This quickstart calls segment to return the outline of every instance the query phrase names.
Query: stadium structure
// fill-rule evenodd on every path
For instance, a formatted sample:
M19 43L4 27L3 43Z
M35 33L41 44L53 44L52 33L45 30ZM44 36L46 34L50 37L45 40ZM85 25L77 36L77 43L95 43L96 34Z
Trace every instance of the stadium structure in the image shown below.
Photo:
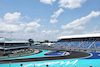
M0 40L0 55L3 56L7 56L7 55L21 52L28 51L28 50L30 46L29 41L23 41L13 40L1 37Z
M61 49L65 49L69 51L74 51L85 52L89 52L93 54L93 56L88 58L98 59L99 58L100 60L100 34L84 34L82 35L78 35L64 36L58 37L58 42L52 45L52 47L60 49L61 47Z
M16 66L14 67L20 67L19 65L23 66L21 63L23 63L25 67L44 67L48 65L51 67L59 67L60 64L60 67L67 67L65 66L72 67L89 67L90 64L90 67L91 67L91 63L93 67L97 67L100 66L99 61L100 63L100 34L85 34L81 35L76 35L64 36L58 37L58 41L56 43L49 46L41 45L35 45L33 41L31 40L33 39L29 39L29 42L31 43L24 42L22 46L19 46L23 43L16 42L18 43L12 42L4 42L1 40L2 43L0 43L1 47L0 45L0 50L2 51L4 55L7 54L7 51L11 50L9 51L16 49L14 50L24 49L25 52L28 48L38 51L37 52L32 54L33 55L28 56L24 56L19 58L17 57L12 58L10 57L3 59L0 60L0 64L3 64L1 65L0 66L3 67L8 67L10 66L5 66L10 64L13 63L12 66L12 67ZM14 47L11 46L12 43ZM9 46L11 47L8 47ZM28 47L25 47L26 46ZM86 63L83 63L84 62ZM84 65L81 65L82 64Z

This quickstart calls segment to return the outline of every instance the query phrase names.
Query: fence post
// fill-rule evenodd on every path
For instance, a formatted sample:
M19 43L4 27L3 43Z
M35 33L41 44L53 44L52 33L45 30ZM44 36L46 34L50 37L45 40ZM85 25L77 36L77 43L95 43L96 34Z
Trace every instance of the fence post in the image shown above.
M35 67L35 63L34 66Z
M9 67L11 67L11 61L9 64Z
M60 64L60 67L62 67L62 64Z
M76 67L76 63L75 66Z
M48 67L48 64L45 66Z
M22 64L20 64L21 67L24 65Z
M93 67L91 65L90 63L90 67Z

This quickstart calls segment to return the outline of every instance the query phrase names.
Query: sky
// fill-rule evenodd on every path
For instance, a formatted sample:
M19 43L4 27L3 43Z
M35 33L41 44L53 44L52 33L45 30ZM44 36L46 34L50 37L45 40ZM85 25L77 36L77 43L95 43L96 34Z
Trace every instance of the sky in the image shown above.
M82 34L91 34L100 33L100 7L99 9L100 4L100 0L8 0L0 0L0 37L10 38L27 39L31 38L35 41L43 41L45 40L56 41L59 36L66 36Z

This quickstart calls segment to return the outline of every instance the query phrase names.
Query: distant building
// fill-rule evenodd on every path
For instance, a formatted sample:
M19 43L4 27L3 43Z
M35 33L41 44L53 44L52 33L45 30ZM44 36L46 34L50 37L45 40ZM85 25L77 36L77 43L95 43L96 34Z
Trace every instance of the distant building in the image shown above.
M7 55L13 53L24 51L27 51L30 46L28 41L17 41L19 40L15 41L4 38L0 38L0 55Z

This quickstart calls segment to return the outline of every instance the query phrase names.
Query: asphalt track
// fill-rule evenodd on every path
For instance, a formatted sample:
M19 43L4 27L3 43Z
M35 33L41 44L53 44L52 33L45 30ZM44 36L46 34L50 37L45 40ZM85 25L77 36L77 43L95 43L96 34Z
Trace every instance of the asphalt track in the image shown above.
M83 52L79 52L73 51L74 52L70 52L70 55L62 56L54 56L48 57L44 57L30 58L18 59L4 60L0 60L0 64L7 64L12 63L16 63L29 62L33 62L42 61L55 60L67 59L71 59L82 58L90 56L91 54Z

